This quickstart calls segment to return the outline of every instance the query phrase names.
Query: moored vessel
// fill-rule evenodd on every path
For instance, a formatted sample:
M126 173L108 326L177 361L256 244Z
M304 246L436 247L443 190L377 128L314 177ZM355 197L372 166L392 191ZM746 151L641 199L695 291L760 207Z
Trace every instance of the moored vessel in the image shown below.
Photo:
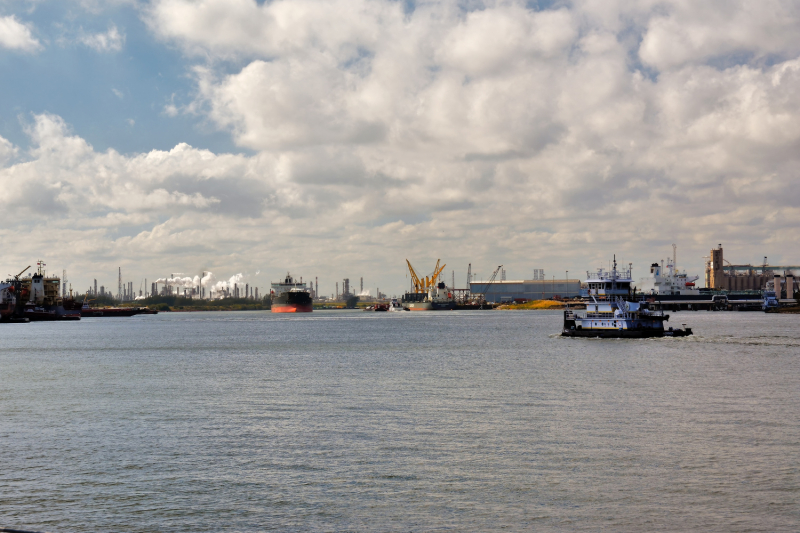
M90 307L88 302L84 301L80 310L81 317L85 318L90 317L126 317L144 313L139 308L127 307Z
M271 284L271 311L274 313L288 313L313 312L313 302L309 292L302 280L298 282L292 277L290 273L288 273L283 281Z
M79 307L73 298L63 298L59 295L61 279L53 276L47 276L44 270L45 263L39 260L37 272L25 278L16 277L8 282L14 285L14 293L18 292L17 303L13 316L17 318L25 318L31 321L47 321L80 320L81 316Z
M426 311L449 310L455 309L456 305L455 299L452 291L446 287L445 282L439 282L433 287L429 288L427 292L419 293L406 293L403 298L403 307L413 311Z

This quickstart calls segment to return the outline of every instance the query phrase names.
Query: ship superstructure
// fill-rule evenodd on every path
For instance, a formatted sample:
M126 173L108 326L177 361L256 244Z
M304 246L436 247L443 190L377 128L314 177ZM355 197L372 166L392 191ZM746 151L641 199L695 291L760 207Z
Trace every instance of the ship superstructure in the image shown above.
M12 283L19 286L19 296L16 314L33 321L64 320L77 320L81 319L80 306L71 298L61 298L60 293L60 278L53 276L47 276L44 269L45 263L39 260L37 271L30 276L22 278L16 277ZM22 302L22 309L20 314L19 306Z
M695 283L699 278L699 276L690 276L684 271L678 271L672 260L667 260L666 265L664 262L651 264L649 276L639 279L639 291L645 294L654 295L680 295L685 296L692 295L700 297L700 292Z
M585 299L595 299L600 300L613 299L617 297L623 297L628 298L632 296L632 267L629 265L628 269L618 269L615 255L610 271L600 267L594 274L587 271L587 278L581 289L581 297Z

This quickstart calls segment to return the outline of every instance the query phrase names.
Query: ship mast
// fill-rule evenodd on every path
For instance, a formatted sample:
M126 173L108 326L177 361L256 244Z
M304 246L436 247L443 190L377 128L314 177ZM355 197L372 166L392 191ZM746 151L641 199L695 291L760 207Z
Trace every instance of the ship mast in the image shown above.
M672 243L673 251L673 276L677 275L677 271L676 252L676 244Z

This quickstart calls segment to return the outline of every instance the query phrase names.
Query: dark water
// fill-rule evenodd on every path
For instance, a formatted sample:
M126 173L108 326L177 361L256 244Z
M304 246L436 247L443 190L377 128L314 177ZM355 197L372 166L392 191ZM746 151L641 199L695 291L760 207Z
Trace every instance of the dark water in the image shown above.
M175 314L112 319L86 319L78 323L2 325L0 333L0 526L54 531L430 531L540 530L544 531L798 531L800 525L800 315L688 312L673 315L672 323L689 322L698 335L685 339L621 340L559 339L561 315L555 312L501 312L377 313L331 311L293 317L258 312Z

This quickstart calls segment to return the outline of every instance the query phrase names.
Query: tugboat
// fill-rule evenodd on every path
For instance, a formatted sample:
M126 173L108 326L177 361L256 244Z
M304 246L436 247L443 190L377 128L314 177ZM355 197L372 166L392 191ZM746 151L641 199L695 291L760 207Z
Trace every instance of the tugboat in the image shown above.
M774 287L775 283L772 281L768 281L765 287L763 294L762 310L765 312L774 312L779 309L780 305L777 294L778 294Z
M398 298L392 298L390 304L389 311L392 312L407 311L410 310L406 308L396 299Z
M272 297L271 310L272 313L288 313L309 312L313 312L313 303L309 291L306 286L302 281L296 282L288 272L283 282L271 283L271 299Z
M639 303L626 301L617 295L612 301L599 301L595 299L587 305L586 313L579 314L570 309L565 310L562 336L575 337L630 338L642 338L672 336L677 337L689 336L693 334L692 330L684 325L684 329L665 328L663 323L669 320L669 315L665 315L662 311L651 311Z
M586 301L586 311L580 314L571 309L565 309L562 336L576 337L625 338L642 338L672 336L677 337L693 335L691 328L677 329L670 327L666 330L664 324L670 318L661 311L650 311L646 302L634 302L626 300L631 297L631 269L618 271L615 257L611 272L600 269L595 276L588 276L586 284L588 289L581 291Z

